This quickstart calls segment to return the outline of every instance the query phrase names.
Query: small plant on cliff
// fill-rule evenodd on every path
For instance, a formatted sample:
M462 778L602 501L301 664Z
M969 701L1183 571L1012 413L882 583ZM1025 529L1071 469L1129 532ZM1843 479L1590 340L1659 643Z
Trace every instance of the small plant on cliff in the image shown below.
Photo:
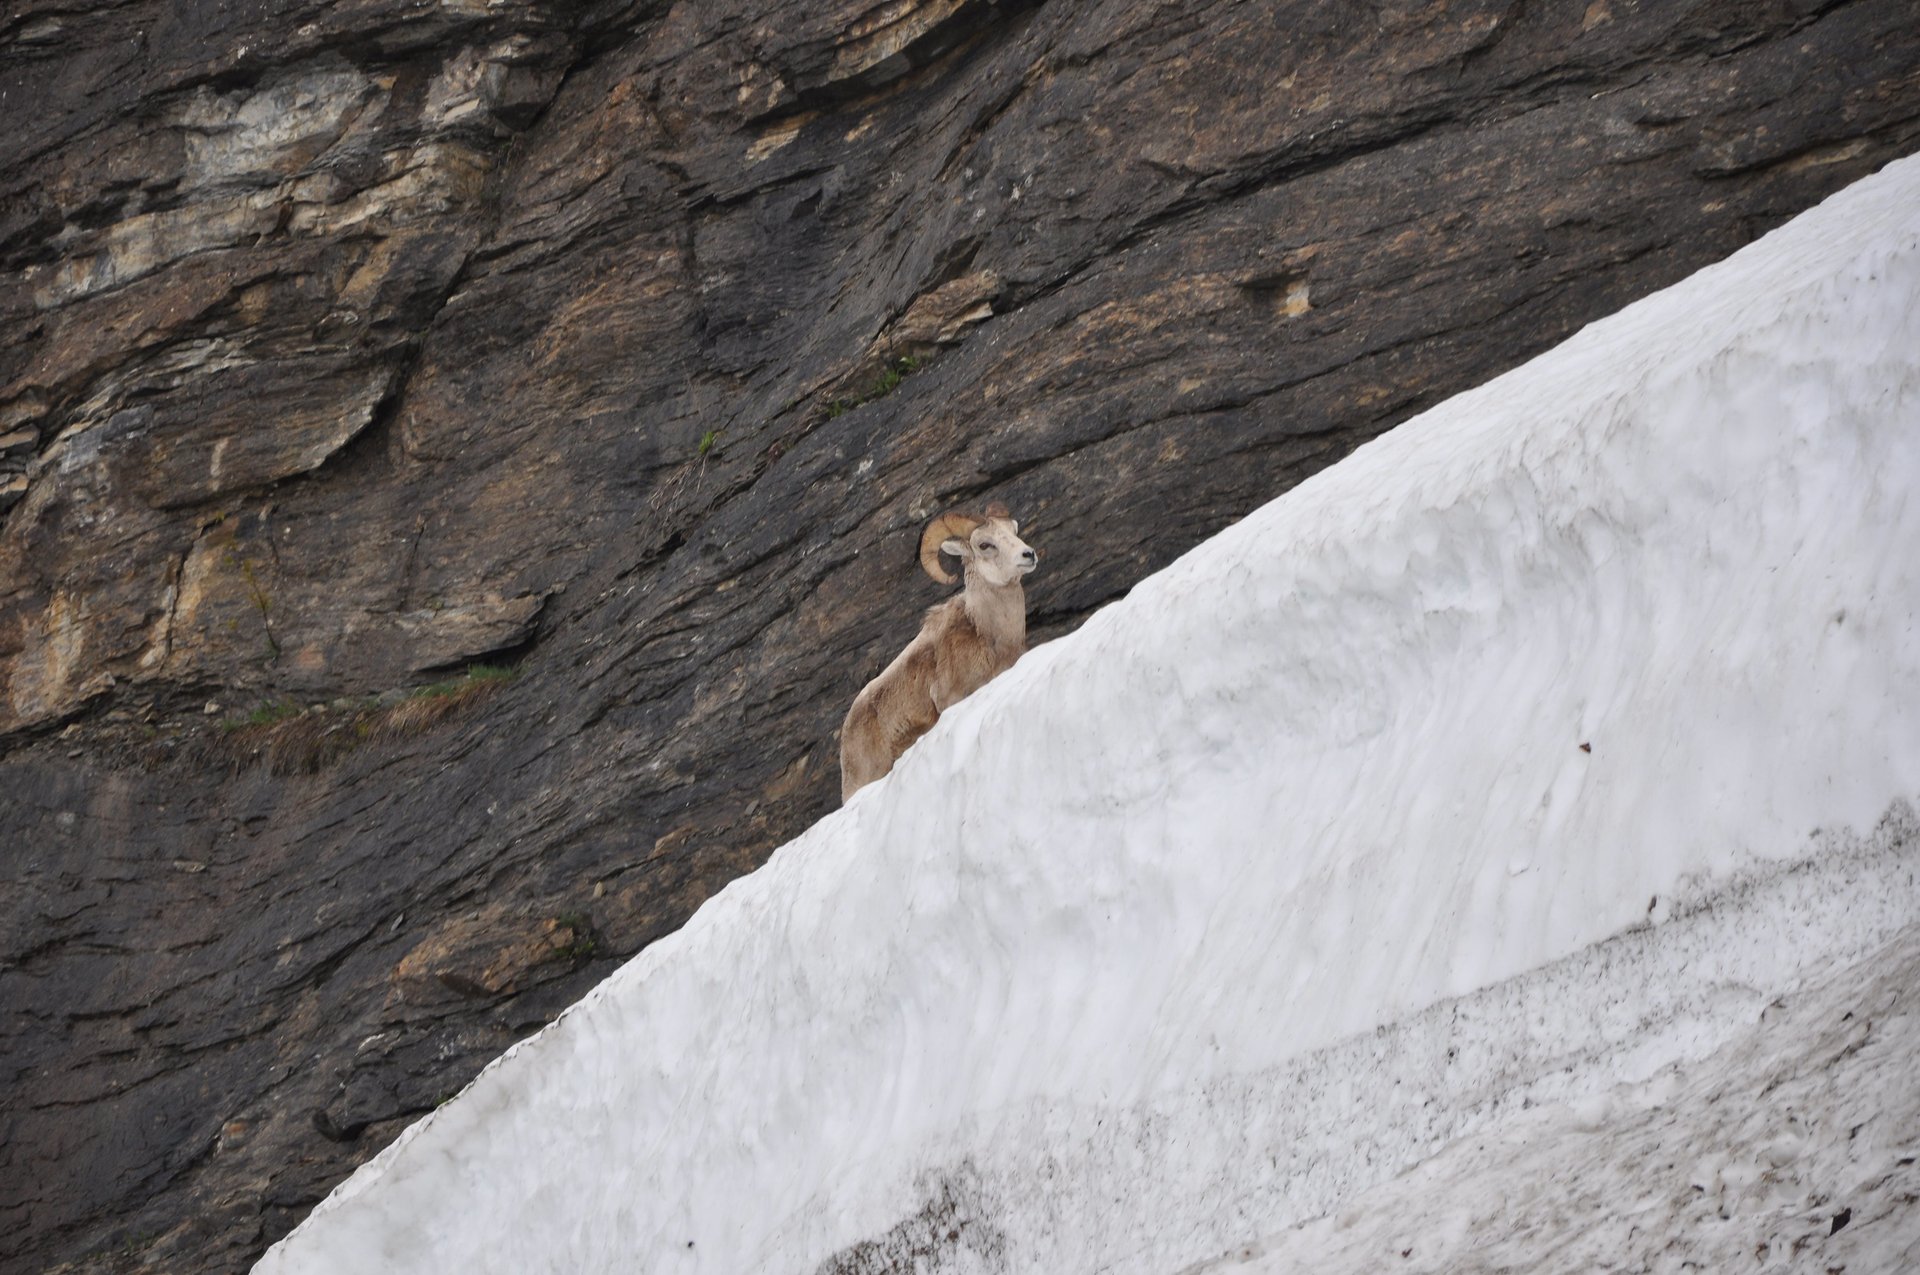
M469 667L459 676L415 688L408 693L409 699L440 698L469 694L479 688L493 686L513 680L519 671L508 666L477 664Z
M598 948L598 936L590 920L582 913L571 911L562 913L554 918L554 924L570 932L570 941L556 950L556 956L576 963L587 960L594 956Z
M231 732L243 729L268 726L299 716L303 710L298 703L290 699L281 698L267 701L257 706L243 716L225 719L219 724L222 732Z
M518 669L497 665L475 664L458 676L414 688L384 714L376 726L376 732L392 736L419 733L465 706L479 702L518 676Z
M869 394L869 399L882 397L896 389L905 378L920 369L920 360L908 354L891 361L886 365Z
M833 419L857 407L884 397L891 393L910 375L919 370L923 365L921 360L910 354L887 360L876 378L852 398L839 398L830 402L827 409L827 419Z
M382 739L401 739L420 734L467 706L479 702L518 676L517 668L477 663L455 678L359 701L335 702L332 712L318 706L308 711L290 699L271 700L246 715L220 722L221 742L211 755L237 770L262 761L276 774L314 774L366 743Z
M242 575L248 597L259 615L267 648L269 662L277 660L281 654L281 648L272 628L271 601L260 582L251 559L240 557L229 551L225 558L230 565L237 565Z
M678 498L690 489L696 493L701 489L709 460L718 459L725 430L711 427L702 433L695 446L694 454L669 478L654 489L647 502L648 512L657 514L666 509Z

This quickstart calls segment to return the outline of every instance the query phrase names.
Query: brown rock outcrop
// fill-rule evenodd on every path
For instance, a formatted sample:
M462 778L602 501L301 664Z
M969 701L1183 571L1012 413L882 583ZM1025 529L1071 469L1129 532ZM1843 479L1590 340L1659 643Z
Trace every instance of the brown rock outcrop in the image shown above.
M237 1270L386 1139L834 803L834 724L934 597L912 566L917 527L935 507L994 496L1019 509L1050 552L1029 593L1036 639L1060 633L1149 570L1383 430L1711 260L1920 142L1920 29L1901 0L1762 4L1154 4L1139 0L628 3L23 3L0 18L0 1062L0 1264L9 1269ZM518 664L513 681L397 730L406 690L482 660Z

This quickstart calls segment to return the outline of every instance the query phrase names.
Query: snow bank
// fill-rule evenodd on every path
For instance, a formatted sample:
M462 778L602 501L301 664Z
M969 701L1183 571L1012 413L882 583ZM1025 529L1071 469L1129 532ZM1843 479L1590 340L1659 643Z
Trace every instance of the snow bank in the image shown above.
M1871 951L1920 919L1914 803L1920 785L1920 160L1893 166L1726 261L1407 424L1196 550L954 711L894 772L733 886L343 1184L259 1271L567 1271L1172 1270L1324 1212L1517 1104L1581 1098L1734 1040L1777 991Z

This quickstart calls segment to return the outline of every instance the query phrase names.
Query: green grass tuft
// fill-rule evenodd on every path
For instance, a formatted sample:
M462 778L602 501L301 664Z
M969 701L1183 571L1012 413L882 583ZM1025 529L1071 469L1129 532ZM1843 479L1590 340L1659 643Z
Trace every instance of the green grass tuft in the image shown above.
M414 688L406 694L408 699L432 699L465 694L479 686L509 682L518 676L518 670L507 666L476 664L468 668L459 676Z
M909 376L924 366L923 361L913 355L904 355L886 362L874 381L853 397L831 400L827 407L827 419L831 420L858 407L889 395Z
M581 962L592 958L598 950L598 935L589 918L580 912L569 911L560 914L554 918L555 924L570 931L572 937L570 942L556 951L560 958L575 962Z
M247 728L268 726L300 715L303 710L300 704L290 699L268 700L243 716L225 719L220 724L221 731L230 732Z

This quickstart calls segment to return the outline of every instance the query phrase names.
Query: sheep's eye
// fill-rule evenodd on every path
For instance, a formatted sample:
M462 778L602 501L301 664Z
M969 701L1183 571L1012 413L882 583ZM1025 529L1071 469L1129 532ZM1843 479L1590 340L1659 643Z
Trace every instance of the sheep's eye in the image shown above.
M991 553L997 551L997 546L991 542L983 542L979 547L980 551L986 553Z

